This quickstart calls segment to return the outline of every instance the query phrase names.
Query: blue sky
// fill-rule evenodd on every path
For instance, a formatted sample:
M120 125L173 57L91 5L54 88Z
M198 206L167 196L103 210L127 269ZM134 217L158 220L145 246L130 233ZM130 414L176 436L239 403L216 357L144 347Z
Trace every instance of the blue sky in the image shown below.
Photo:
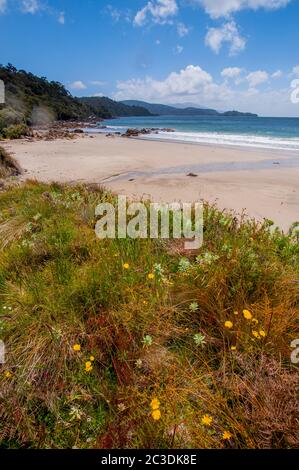
M299 104L292 104L290 97L299 77L299 56L298 52L299 36L299 0L70 0L0 0L0 63L5 64L9 62L20 68L63 82L73 94L78 96L103 95L121 99L142 99L153 102L174 103L191 103L223 110L232 109L256 112L262 115L299 116Z

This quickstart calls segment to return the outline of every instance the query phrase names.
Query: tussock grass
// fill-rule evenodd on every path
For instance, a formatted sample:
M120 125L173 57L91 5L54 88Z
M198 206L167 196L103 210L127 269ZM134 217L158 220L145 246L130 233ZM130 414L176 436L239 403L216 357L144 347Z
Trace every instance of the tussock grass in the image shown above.
M160 240L97 240L94 231L94 208L101 201L115 201L111 193L89 188L30 183L2 192L0 199L2 249L0 253L0 332L6 346L6 363L0 366L0 439L2 447L59 448L73 447L86 448L289 448L298 446L298 370L290 359L290 342L298 337L299 297L299 246L296 225L285 235L271 227L271 221L260 224L205 205L205 243L197 254L190 256L171 242L167 244ZM153 420L151 402L156 397L159 402L160 419Z
M15 159L2 147L0 145L0 178L19 175L21 173L21 169L19 165Z

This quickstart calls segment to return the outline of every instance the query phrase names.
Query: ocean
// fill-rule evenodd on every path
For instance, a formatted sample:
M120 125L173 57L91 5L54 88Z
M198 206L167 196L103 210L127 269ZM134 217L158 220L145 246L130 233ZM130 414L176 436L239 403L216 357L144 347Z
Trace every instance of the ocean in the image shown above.
M98 132L123 132L128 128L172 128L176 132L161 132L143 136L141 138L207 144L217 144L223 146L232 146L293 151L299 151L299 118L246 117L248 116L235 117L213 116L156 116L151 117L141 117L119 118L105 121L100 123L100 125L107 125L106 129L99 129Z

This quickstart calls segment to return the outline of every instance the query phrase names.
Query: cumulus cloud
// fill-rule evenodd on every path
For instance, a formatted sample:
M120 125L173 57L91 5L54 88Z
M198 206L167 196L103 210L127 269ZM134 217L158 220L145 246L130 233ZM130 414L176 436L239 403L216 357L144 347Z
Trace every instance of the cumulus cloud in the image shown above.
M224 68L221 73L221 76L227 79L234 79L239 77L243 70L244 69L242 69L238 67L226 67L228 68Z
M83 90L87 88L85 84L80 80L76 81L75 81L69 84L69 88L75 90Z
M205 38L205 44L209 47L217 54L219 53L224 43L227 43L229 46L229 51L230 55L235 55L244 49L246 45L246 40L241 36L237 26L235 22L231 21L222 25L221 27L217 28L209 28Z
M129 99L139 99L151 102L161 102L167 104L192 102L193 104L221 110L237 109L244 112L249 111L257 113L261 115L292 116L298 115L297 109L290 101L290 88L275 89L268 87L264 90L254 87L264 79L271 77L269 73L264 71L246 72L236 67L229 67L221 72L222 83L217 81L205 70L198 65L190 65L178 72L172 72L162 80L156 80L150 76L144 79L134 79L118 83L113 97L118 100ZM238 78L248 85L247 90L233 87ZM247 77L251 77L250 84Z
M283 76L283 72L280 70L275 71L274 73L272 73L271 77L275 79L278 78L279 78Z
M143 26L148 20L152 20L154 23L163 24L167 23L169 18L175 16L178 12L178 8L176 0L154 0L148 2L145 7L138 11L134 19L134 24L138 26Z
M141 98L148 100L157 99L166 99L174 97L195 95L203 91L205 87L213 82L211 75L201 68L200 66L188 65L186 68L179 71L170 73L164 80L156 80L150 77L143 79L134 79L123 82L118 82L117 86L118 92L113 96L118 99Z
M293 0L192 0L201 5L207 13L213 18L227 17L236 12L246 9L251 9L256 10L260 8L271 10L278 9L285 6Z
M265 71L258 70L260 71L255 71L248 74L246 78L249 84L250 89L251 88L254 88L259 85L269 80L269 74Z

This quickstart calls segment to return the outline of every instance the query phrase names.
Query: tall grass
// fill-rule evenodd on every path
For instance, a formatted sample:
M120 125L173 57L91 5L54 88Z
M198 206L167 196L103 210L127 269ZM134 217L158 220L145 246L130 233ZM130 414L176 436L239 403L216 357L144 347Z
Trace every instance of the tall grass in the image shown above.
M15 159L2 147L0 145L0 178L19 175L21 173L21 169L19 165Z
M298 369L290 360L290 342L298 337L299 297L299 247L296 226L286 235L272 228L268 220L263 225L205 205L205 243L199 251L191 256L175 243L158 240L97 240L94 231L94 208L101 201L114 201L114 196L107 192L88 188L31 183L8 190L0 196L0 234L2 242L0 257L0 332L6 347L6 363L1 366L0 438L2 447L59 448L73 447L86 448L290 448L298 446Z

